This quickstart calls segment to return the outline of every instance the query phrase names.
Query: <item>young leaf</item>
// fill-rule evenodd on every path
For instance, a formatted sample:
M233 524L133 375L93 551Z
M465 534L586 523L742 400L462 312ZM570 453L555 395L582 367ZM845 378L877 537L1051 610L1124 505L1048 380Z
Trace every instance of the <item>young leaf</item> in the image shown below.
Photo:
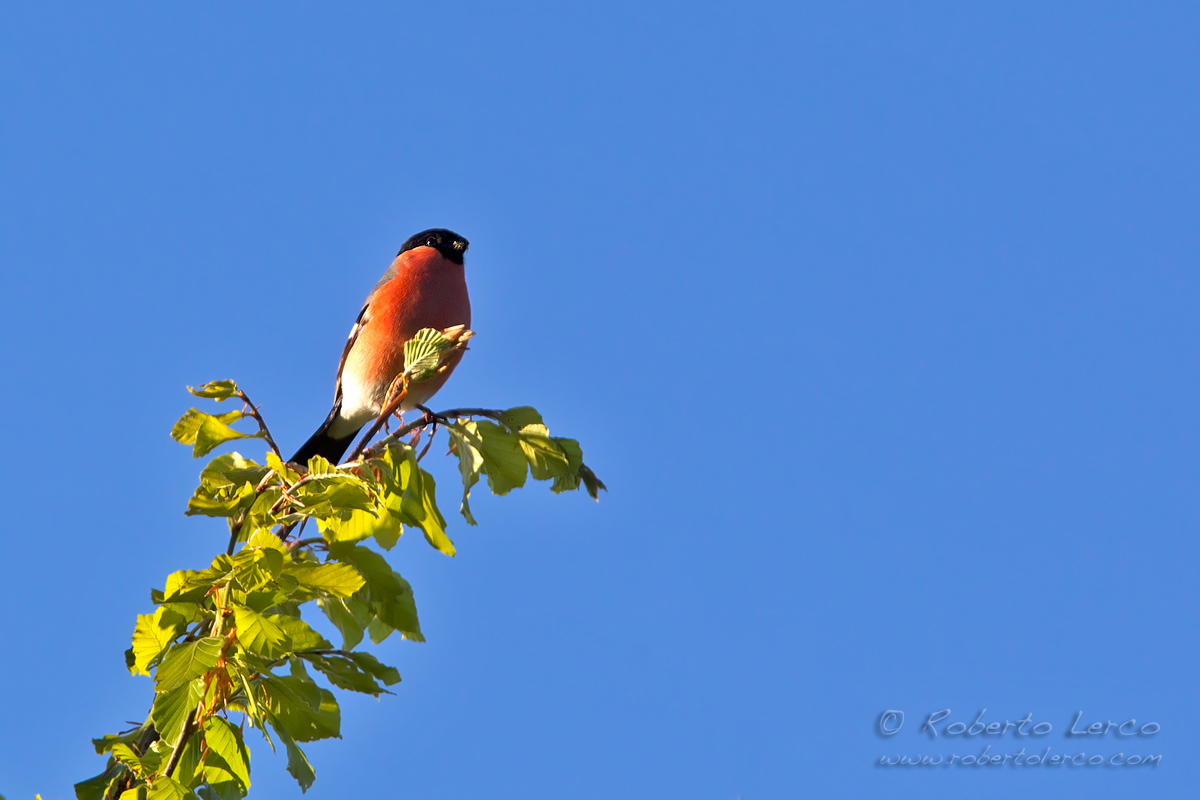
M171 777L165 776L157 776L148 790L146 800L200 800L195 794L184 787Z
M456 551L453 543L445 533L446 522L436 504L436 484L431 474L414 465L414 480L410 481L401 505L402 510L415 526L420 528L429 544L444 554L453 557Z
M507 410L501 415L500 422L516 437L529 465L534 480L549 480L569 473L569 457L550 435L539 413L531 407L519 407Z
M204 739L209 751L205 758L206 762L214 756L220 760L222 766L234 775L240 783L243 793L250 788L249 769L249 754L245 747L239 729L220 717L210 717L204 721Z
M340 738L340 711L332 693L318 686L306 675L301 676L295 674L285 677L263 677L261 681L267 695L270 713L276 722L272 723L276 730L285 732L297 741L305 742L334 737Z
M579 470L583 463L582 450L576 440L557 437L554 440L557 445L568 457L567 469L561 474L554 477L551 491L557 494L578 489L580 483Z
M272 715L268 715L268 719L287 750L288 761L287 770L297 781L304 793L310 788L315 780L315 772L303 751L298 745L296 741L288 732L284 724Z
M323 536L329 543L350 544L373 536L386 549L390 549L398 540L402 530L401 520L387 506L377 507L371 510L350 509L342 515L334 515L318 522Z
M310 654L303 654L304 658L327 677L333 685L343 689L364 693L377 697L387 691L378 685L372 675L362 670L354 661L341 656Z
M475 430L466 428L467 423L459 421L445 427L453 443L453 451L458 457L463 486L463 496L459 511L470 525L477 524L469 508L470 491L478 481L484 464L482 455L479 448L482 444Z
M230 452L216 457L210 461L202 471L200 476L201 486L212 492L223 489L235 489L245 484L256 485L263 479L270 470L266 467L244 458L238 452Z
M330 562L322 564L316 564L309 562L293 562L286 566L285 573L295 578L299 587L315 592L322 592L338 598L350 597L364 585L364 579L354 567L345 563Z
M481 472L488 476L489 487L494 494L505 495L514 488L519 488L524 485L528 471L528 462L518 439L501 426L487 420L458 422L455 430L459 437L478 452L483 461Z
M332 647L331 643L315 631L309 625L299 618L285 615L271 617L280 627L291 642L291 648L293 652L318 649L328 649Z
M203 737L193 736L187 740L172 776L186 788L194 789L197 779L202 776L197 774L199 770L203 744Z
M411 382L422 382L432 377L455 349L465 349L465 343L475 334L463 326L457 326L442 331L427 328L420 330L404 344L405 366L404 376Z
M199 677L189 682L168 691L163 691L156 694L151 711L151 717L156 729L163 738L170 742L177 740L189 716L196 708L203 695L203 682Z
M592 470L585 465L580 464L579 473L588 493L593 499L598 501L598 491L603 490L607 491L605 484L596 476Z
M390 686L400 682L401 678L397 668L380 663L374 656L367 653L352 653L348 656L362 669L382 681L385 685Z
M279 624L278 617L269 617L243 606L234 606L237 639L239 643L248 650L270 659L278 658L292 649L292 642Z
M366 580L371 605L379 620L402 633L407 640L425 641L421 633L411 586L398 574L394 572L382 556L362 546L330 548L330 557L353 565Z
M124 744L117 744L112 747L111 753L112 757L118 762L130 768L138 778L144 777L144 772L141 759L134 751L131 746Z
M194 388L189 386L188 391L193 395L197 397L214 399L220 401L238 394L238 388L236 384L233 380L220 380L218 381L211 381Z
M213 637L206 637L193 642L173 645L168 651L156 672L156 692L169 692L187 683L215 666L221 655L221 639Z
M130 669L132 674L149 675L148 667L171 643L174 639L182 633L186 624L185 618L175 611L164 606L160 606L153 615L138 615L134 633L132 639L133 665Z
M202 457L221 444L233 440L249 438L263 438L261 431L251 434L243 433L230 427L223 420L205 414L195 435L195 441L193 447L193 458Z
M182 444L194 444L200 427L207 420L215 420L224 425L238 421L246 415L241 411L234 411L216 415L209 415L192 407L176 422L171 431L172 438Z
M124 768L110 761L110 766L102 773L86 780L73 784L77 800L103 800L108 793L109 788L122 776L126 774Z
M202 486L198 487L188 502L185 515L190 516L202 515L212 517L234 517L253 501L254 495L254 487L248 483L235 488L229 488L212 491Z
M321 609L340 632L343 637L343 650L351 650L361 642L364 630L374 616L373 612L361 601L355 598L339 599L321 596L317 601Z

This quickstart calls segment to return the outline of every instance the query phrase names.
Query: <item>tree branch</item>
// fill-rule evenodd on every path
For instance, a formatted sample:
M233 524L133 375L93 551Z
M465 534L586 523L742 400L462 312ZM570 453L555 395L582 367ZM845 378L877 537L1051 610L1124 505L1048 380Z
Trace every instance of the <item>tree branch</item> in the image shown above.
M243 391L239 389L238 396L244 403L249 410L248 412L251 417L255 419L259 426L265 440L277 456L282 461L282 455L257 407L251 402L247 394Z
M435 423L449 425L451 418L479 416L497 420L501 418L504 412L499 410L476 408L457 408L435 413L414 422L403 426L360 454L364 458L371 457L382 450L387 444L398 441L402 437L414 431ZM346 459L347 462L355 459Z

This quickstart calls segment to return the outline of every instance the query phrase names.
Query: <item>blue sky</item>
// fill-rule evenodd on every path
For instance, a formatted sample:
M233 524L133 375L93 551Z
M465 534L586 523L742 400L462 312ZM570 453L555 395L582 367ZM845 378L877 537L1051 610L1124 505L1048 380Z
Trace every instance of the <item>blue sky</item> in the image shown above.
M151 686L123 669L133 621L170 570L204 565L224 544L221 524L181 515L200 468L166 433L191 402L184 385L233 376L262 407L285 450L295 448L326 415L343 340L365 296L405 237L430 226L464 233L477 339L435 405L538 406L555 434L576 437L609 490L600 503L534 486L504 498L472 498L478 529L451 519L458 555L449 560L408 534L393 553L415 591L428 643L384 642L378 653L404 675L395 697L343 699L343 740L314 745L315 798L644 798L1187 796L1196 786L1197 531L1200 127L1196 9L1170 3L604 4L209 4L205 5L10 3L0 26L0 244L7 302L0 320L7 558L1 587L5 724L0 731L0 793L60 799L102 766L87 740L145 715ZM1018 736L929 739L919 722L947 707L955 720L1051 722L1036 751L1162 754L1157 768L882 768L880 756L1018 751ZM252 797L298 796L281 760L255 745ZM1153 737L1064 737L1077 711L1088 721L1160 723ZM875 733L884 709L905 710L906 725L891 738ZM432 464L452 511L454 463Z

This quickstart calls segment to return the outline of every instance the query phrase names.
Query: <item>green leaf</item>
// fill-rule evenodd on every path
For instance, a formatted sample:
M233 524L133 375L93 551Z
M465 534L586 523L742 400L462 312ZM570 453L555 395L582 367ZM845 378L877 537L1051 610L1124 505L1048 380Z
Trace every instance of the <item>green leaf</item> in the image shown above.
M203 739L198 736L191 736L184 745L181 755L172 776L185 787L194 788L198 778L203 776L198 775L203 747Z
M148 667L184 630L187 620L173 609L165 606L160 606L153 615L138 615L134 633L132 639L132 647L134 662L130 670L133 675L149 675Z
M293 562L285 567L285 573L294 577L300 587L315 592L320 592L341 598L350 597L366 583L363 576L350 564L332 562L321 564L316 564L309 562Z
M137 740L141 736L144 726L141 728L137 728L123 734L107 734L100 738L91 739L97 755L101 755L110 751L115 744L120 743L129 744Z
M297 499L305 513L323 519L346 510L355 509L366 511L374 511L375 499L368 484L362 478L346 473L340 473L335 475L322 475L311 481L297 486L292 491L292 496Z
M361 642L364 630L374 617L373 611L362 601L357 598L338 599L327 597L320 597L317 604L340 632L343 637L343 650L351 650Z
M302 656L328 678L333 685L343 689L368 694L377 697L387 691L378 685L372 676L359 668L353 661L341 656L308 653Z
M239 487L210 491L203 486L197 487L189 501L185 512L187 516L234 517L254 501L254 487L248 483Z
M213 458L202 471L200 477L201 485L211 491L223 489L235 489L245 484L256 485L268 474L269 468L244 458L236 451Z
M247 543L247 547L260 549L273 550L285 555L289 554L288 549L279 538L269 530L259 529L252 535Z
M169 692L185 684L216 666L221 654L221 639L213 637L206 637L193 642L176 644L169 649L158 669L155 676L157 692Z
M245 606L234 606L237 641L246 649L270 659L279 658L285 653L291 650L292 644L290 639L279 624L279 617L263 615Z
M401 678L398 670L394 667L382 664L373 655L366 653L353 653L348 656L362 669L382 681L385 685L390 686L400 682Z
M77 800L103 800L111 784L115 783L122 775L127 774L122 767L112 764L109 768L100 774L86 780L73 784Z
M437 330L428 328L420 330L404 344L405 368L404 375L412 382L423 382L435 374L441 362L443 353L454 348L454 343L447 339Z
M281 721L268 714L268 719L286 748L288 759L287 771L296 779L304 793L315 782L315 772L303 751L298 745L296 741L288 732L285 725Z
M385 623L377 617L373 617L367 627L367 633L373 644L378 644L387 639L396 629Z
M488 476L489 487L494 494L505 495L514 488L519 488L524 485L528 471L528 462L518 438L499 425L486 420L476 421L460 421L453 426L456 441L461 441L475 450L483 462L480 472Z
M141 759L130 745L120 743L113 746L111 753L112 757L118 762L130 768L138 778L145 777Z
M121 793L118 800L147 800L147 796L149 788L147 784L142 784L126 790Z
M213 755L220 760L221 764L239 780L244 794L250 787L249 771L249 754L244 744L239 729L220 717L210 717L204 721L204 738L210 752L205 757L206 763Z
M172 438L182 444L194 444L200 428L206 419L213 419L222 424L226 424L240 420L246 415L241 411L234 411L218 415L209 415L192 407L176 422L171 431Z
M285 615L280 615L271 618L277 622L290 641L292 651L301 651L317 649L328 649L332 647L331 643L315 631L309 625L299 618Z
M417 467L414 471L414 479L409 482L408 488L402 500L402 510L412 525L421 529L428 543L445 555L454 556L456 551L453 543L445 533L446 522L436 504L436 484L431 474Z
M184 787L171 777L165 776L159 776L152 783L147 794L147 800L199 800L195 794Z
M469 508L469 498L471 489L477 484L484 464L482 454L476 445L481 443L474 428L467 429L464 422L457 422L445 427L453 443L453 451L458 458L463 487L463 495L460 507L460 512L470 526L477 524Z
M268 548L245 548L233 557L234 576L242 587L247 591L254 591L265 588L274 589L276 579L282 574L287 557L286 552L267 547Z
M211 381L194 388L189 386L188 391L193 395L197 397L214 399L220 401L238 394L239 390L236 384L233 380L220 380L218 381Z
M266 455L267 466L272 469L286 481L288 485L296 483L300 478L300 474L285 463L273 451L268 451Z
M261 682L267 694L270 713L278 723L272 722L277 731L282 730L298 741L305 742L334 737L340 738L340 711L332 693L320 687L305 674L297 674L284 677L273 676L261 678ZM293 659L293 664L300 663Z
M318 522L323 536L329 543L350 544L373 536L386 549L390 549L398 540L402 532L401 519L395 516L386 506L376 507L372 510L351 509L343 515L334 515Z
M556 440L552 438L539 413L531 407L517 407L504 412L499 421L515 435L528 463L532 476L537 480L549 480L564 475L570 474L569 457L559 446Z
M455 552L453 544L445 533L446 524L436 504L436 485L431 475L420 468L414 450L406 446L391 446L371 465L380 468L385 488L385 501L390 511L408 525L421 528L428 542L441 552L453 556Z
M190 714L195 710L203 695L204 688L202 678L197 678L189 682L168 691L163 691L156 694L151 711L151 718L160 735L169 742L176 742Z
M557 437L554 440L558 446L568 457L567 469L562 474L555 476L551 489L555 494L578 489L580 483L579 470L583 463L582 450L576 440Z
M593 499L598 501L598 491L603 490L607 491L605 484L596 476L592 470L585 465L581 465L579 469L579 474L586 488L588 493Z
M218 446L226 442L239 439L254 438L264 438L261 432L250 434L243 433L232 428L223 420L209 415L204 414L195 436L195 442L193 446L193 457L198 458L205 455Z
M407 640L425 641L421 633L411 586L398 573L394 572L382 556L362 546L344 547L330 547L330 556L336 560L351 564L366 580L371 605L377 617L384 623L400 631Z

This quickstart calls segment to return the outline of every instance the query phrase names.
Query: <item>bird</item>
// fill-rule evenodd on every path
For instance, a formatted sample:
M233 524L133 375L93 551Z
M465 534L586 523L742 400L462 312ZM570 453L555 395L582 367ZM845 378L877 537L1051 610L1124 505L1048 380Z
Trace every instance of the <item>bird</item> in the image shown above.
M303 466L315 454L337 464L361 428L379 415L392 382L405 370L404 343L420 330L428 327L441 331L461 324L469 328L471 311L465 275L464 256L470 242L448 229L434 228L417 233L404 242L394 260L369 294L351 330L338 366L333 407L323 423L290 460ZM461 350L450 357L443 372L421 383L412 385L398 411L403 412L422 406L439 390L461 358Z

